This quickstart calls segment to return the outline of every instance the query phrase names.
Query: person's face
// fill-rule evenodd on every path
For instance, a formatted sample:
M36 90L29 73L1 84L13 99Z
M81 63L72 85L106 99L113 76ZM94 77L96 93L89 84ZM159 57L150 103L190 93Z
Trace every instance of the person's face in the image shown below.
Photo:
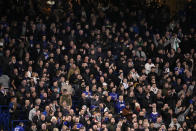
M16 57L14 55L12 58L12 63L16 63Z
M104 82L104 77L100 77L100 82L104 83L102 82Z
M32 125L31 128L32 130L36 130L36 125Z
M75 119L76 123L79 123L79 118L77 118Z
M66 60L68 60L68 56L66 54L64 57L64 60L68 61Z
M61 82L65 82L65 78L63 77L61 77Z
M138 89L139 93L142 93L143 91L142 87L139 87Z
M43 129L41 130L46 130L46 124L42 124L41 128Z
M145 35L146 33L146 36L149 36L150 35L149 31L146 31Z
M110 52L109 50L107 53L108 56L111 56L112 54L111 50Z
M91 55L94 55L95 54L95 50L91 50Z
M21 91L21 93L24 93L25 92L25 88L22 88Z
M35 108L37 111L39 108L39 106L36 105Z
M83 35L83 30L80 30L79 33L79 35Z
M92 90L92 91L96 91L97 90L96 85L93 85Z
M138 127L138 123L134 123L133 125L134 129L137 129Z
M60 54L61 52L61 50L59 48L56 50L57 54Z
M32 35L28 38L31 40L33 40L33 35Z
M107 99L107 101L111 101L111 96L108 96Z
M49 112L50 108L49 106L46 106L45 110L48 112Z
M46 40L46 36L42 36L42 40L45 41Z
M41 115L41 120L44 121L45 119L45 115Z
M150 63L151 65L152 60L150 59L149 58L148 63Z
M173 120L174 124L178 123L177 122L177 119L175 117Z
M30 101L29 100L25 100L25 105L29 105L30 103Z
M93 130L97 130L97 125L93 125Z
M86 91L89 91L89 86L86 86Z
M156 112L156 108L151 109L154 111L152 112Z
M26 93L26 97L30 98L28 97L30 97L30 93Z
M6 56L9 57L10 55L10 50L6 50Z
M187 85L185 83L183 86L184 91L185 90L187 89Z
M119 96L119 100L122 101L123 101L123 96Z
M102 48L99 47L97 50L98 52L102 52Z
M187 123L185 121L183 124L183 128L186 128L187 127Z
M111 123L114 124L115 123L115 119L113 118L111 118Z

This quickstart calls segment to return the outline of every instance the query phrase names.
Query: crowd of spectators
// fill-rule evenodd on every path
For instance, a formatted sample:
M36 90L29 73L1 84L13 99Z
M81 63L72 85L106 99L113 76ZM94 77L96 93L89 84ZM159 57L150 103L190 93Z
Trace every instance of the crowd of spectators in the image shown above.
M30 122L26 129L32 131L60 131L77 130L82 131L87 130L92 131L128 131L190 131L196 130L195 94L196 92L196 35L195 25L190 22L190 14L179 15L170 21L166 7L153 10L148 9L129 9L127 5L120 3L119 7L113 4L97 8L94 6L90 7L88 3L74 3L72 8L61 16L55 14L45 15L34 9L34 15L28 15L24 13L20 16L2 15L0 21L0 74L9 76L9 86L7 90L1 84L0 89L0 105L9 105L9 111L11 115L11 120L29 120ZM14 10L14 6L12 8L4 14L8 14ZM21 123L16 128L21 128L25 123ZM64 2L54 4L56 8ZM158 15L163 13L162 17Z

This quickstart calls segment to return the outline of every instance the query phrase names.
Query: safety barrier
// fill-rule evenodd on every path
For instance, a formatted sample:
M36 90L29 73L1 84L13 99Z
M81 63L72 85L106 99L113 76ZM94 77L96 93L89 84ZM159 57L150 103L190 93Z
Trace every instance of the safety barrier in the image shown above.
M9 107L6 105L0 105L0 129L3 129L5 131L10 131L9 125L10 127L9 123L10 119Z

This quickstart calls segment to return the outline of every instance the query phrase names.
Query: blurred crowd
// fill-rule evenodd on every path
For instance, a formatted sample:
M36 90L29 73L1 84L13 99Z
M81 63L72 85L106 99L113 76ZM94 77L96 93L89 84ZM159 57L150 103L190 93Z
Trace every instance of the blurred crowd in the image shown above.
M195 94L196 90L196 32L194 23L191 20L193 16L191 12L194 4L188 3L184 14L178 15L170 20L169 10L166 5L158 8L130 8L124 1L118 5L114 2L108 3L104 1L96 7L91 0L83 1L71 1L67 5L66 12L60 13L54 10L64 4L64 0L50 4L51 9L49 15L42 12L37 8L30 6L25 6L15 10L15 6L5 11L6 16L2 14L0 20L0 74L9 76L9 82L8 87L0 84L0 105L9 105L9 111L11 116L11 120L30 120L25 130L36 131L62 131L75 130L82 131L86 130L93 131L168 131L191 131L196 130ZM24 123L21 123L15 128L20 129L25 128ZM24 11L20 16L20 9L31 13L28 15ZM18 15L12 16L13 10Z

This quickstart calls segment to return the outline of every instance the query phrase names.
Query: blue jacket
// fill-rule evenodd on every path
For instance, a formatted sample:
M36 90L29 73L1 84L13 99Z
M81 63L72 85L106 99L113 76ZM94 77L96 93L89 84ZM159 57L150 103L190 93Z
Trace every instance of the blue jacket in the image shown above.
M154 124L156 122L158 117L159 117L159 114L157 112L156 114L152 113L150 115L150 119Z
M87 98L89 93L91 97L91 92L89 91L90 92L84 91L83 92L86 96Z
M125 107L125 102L123 100L122 102L118 101L116 104L116 109L117 113L121 113L119 112L122 111Z
M184 73L184 69L182 68L175 67L174 70L177 71L178 69L179 73L179 74L183 74Z
M16 126L14 129L14 131L25 131L23 127L21 126Z
M117 93L110 93L109 96L111 96L112 100L115 100L113 101L117 100L118 96Z
M64 124L65 125L69 128L71 129L71 122L65 121Z
M84 126L80 123L78 123L77 126L78 130L79 129Z
M46 110L41 114L45 114L43 115L47 116L47 114Z

